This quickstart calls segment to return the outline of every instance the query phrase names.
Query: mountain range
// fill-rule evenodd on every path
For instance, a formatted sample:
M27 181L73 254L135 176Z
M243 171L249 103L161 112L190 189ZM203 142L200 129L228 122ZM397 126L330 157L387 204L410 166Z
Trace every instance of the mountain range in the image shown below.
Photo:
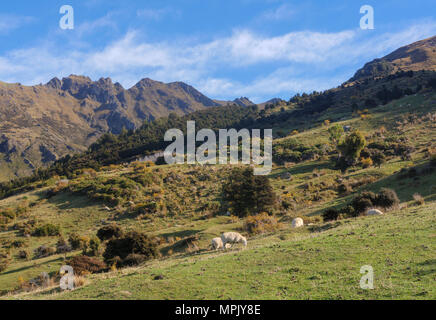
M247 98L243 97L230 101L212 100L194 88L182 82L164 83L145 78L129 89L125 89L121 84L115 83L109 78L103 78L93 82L89 77L74 75L62 79L54 78L44 85L25 86L18 83L12 84L0 82L0 181L8 180L18 176L28 175L36 168L43 166L67 154L84 151L103 134L107 132L118 134L124 129L131 130L138 128L146 121L150 121L174 113L181 115L187 114L200 110L232 104L245 107L255 104ZM354 84L370 79L382 78L400 71L436 70L436 36L403 47L380 59L376 59L368 63L353 76L347 83ZM281 99L274 99L259 105L260 109L269 103L281 102Z
M125 89L118 83L113 83L110 78L102 78L94 82L88 77L72 75L62 79L54 78L44 85L30 86L0 82L0 167L9 169L3 171L3 179L26 174L32 170L70 152L83 151L100 136L105 132L120 133L124 128L128 130L137 128L147 121L161 117L173 112L180 115L207 108L220 105L184 82L176 82L167 84L149 79L143 79L129 89Z

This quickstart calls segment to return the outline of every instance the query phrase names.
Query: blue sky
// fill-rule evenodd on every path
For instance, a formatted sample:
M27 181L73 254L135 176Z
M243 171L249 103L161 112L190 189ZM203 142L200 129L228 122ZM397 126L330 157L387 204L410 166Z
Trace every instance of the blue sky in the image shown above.
M144 77L165 82L182 81L192 85L211 98L226 99L247 96L255 102L261 102L277 96L288 100L294 93L324 90L338 85L352 76L356 70L372 59L383 56L401 46L436 34L436 22L434 0L386 0L380 1L334 0L302 1L268 0L132 0L114 1L110 0L62 1L48 0L40 1L14 0L0 3L0 80L31 85L46 82L56 76L60 78L73 74L84 74L96 80L102 77L108 77L128 88ZM359 11L362 5L373 5L375 16L375 30L360 30L359 23L362 16ZM58 11L62 5L71 5L74 9L74 30L63 30L58 26L61 15Z

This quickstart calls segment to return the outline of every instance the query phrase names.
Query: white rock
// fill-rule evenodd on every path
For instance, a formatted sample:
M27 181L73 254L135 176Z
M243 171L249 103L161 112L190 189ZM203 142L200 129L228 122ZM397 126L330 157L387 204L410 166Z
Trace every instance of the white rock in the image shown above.
M304 226L304 222L302 218L295 218L292 222L292 227L295 228L303 227Z
M383 215L383 212L377 209L371 209L367 211L366 214L367 215Z

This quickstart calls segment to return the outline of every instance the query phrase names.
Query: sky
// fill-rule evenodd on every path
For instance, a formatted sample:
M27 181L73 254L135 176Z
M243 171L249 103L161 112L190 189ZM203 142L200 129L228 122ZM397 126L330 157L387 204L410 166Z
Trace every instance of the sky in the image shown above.
M433 0L385 0L381 1L357 0L307 0L303 1L277 0L114 0L61 1L51 0L37 1L17 0L0 2L0 81L33 85L47 82L54 77L62 78L73 74L89 76L93 80L108 76L128 89L144 77L163 82L184 81L213 99L232 100L243 95L258 103L277 97L287 99L298 93L325 90L339 85L348 79L367 62L385 55L402 46L436 34L436 12ZM69 4L74 10L74 29L63 29L59 26L62 15L59 8ZM365 4L374 8L374 29L361 29L360 21L364 14L359 11Z

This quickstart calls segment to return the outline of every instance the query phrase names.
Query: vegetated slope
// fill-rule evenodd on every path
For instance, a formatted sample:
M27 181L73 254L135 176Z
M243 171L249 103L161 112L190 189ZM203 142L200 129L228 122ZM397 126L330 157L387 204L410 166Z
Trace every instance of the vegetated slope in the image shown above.
M18 215L4 226L0 236L5 248L11 246L12 263L0 276L0 291L5 292L20 287L19 276L24 284L45 271L54 276L64 262L63 255L56 254L46 258L32 258L32 251L41 245L55 246L58 237L25 237L13 227L35 219L38 226L49 223L59 226L65 238L73 231L83 236L93 236L101 226L114 222L129 230L140 230L160 239L159 249L164 257L135 269L88 277L88 284L82 289L59 295L57 285L40 294L20 295L19 298L148 298L192 299L215 298L219 299L360 298L435 298L431 267L434 249L431 240L434 235L435 186L436 173L429 163L428 149L435 148L434 133L435 93L425 93L406 97L373 109L368 117L356 116L340 123L363 131L371 147L381 146L387 150L396 149L399 140L413 148L408 159L392 153L381 167L371 166L365 169L360 163L343 174L333 166L335 155L321 154L289 164L275 166L270 176L271 183L279 198L276 216L285 228L272 234L249 236L249 249L242 252L236 250L228 254L209 252L210 239L225 231L247 232L243 227L244 220L220 215L226 211L221 199L220 187L232 166L156 166L146 169L143 164L113 165L103 168L98 172L88 169L78 171L66 183L60 176L37 182L38 190L0 200L0 208L17 208ZM395 189L404 209L388 212L384 217L347 219L336 222L322 222L319 216L326 208L345 207L352 198L364 190L377 192L384 187ZM333 124L324 124L278 141L296 138L308 148L320 143L328 144L327 131ZM359 290L360 267L368 264L374 267L376 278L374 291ZM298 230L290 230L290 223L295 216L301 216L311 225ZM30 251L32 261L18 258L19 250ZM412 196L419 192L425 204L416 203ZM18 240L24 240L24 248L13 247ZM186 245L189 239L195 239L196 247ZM344 192L341 187L345 182L351 189ZM282 178L284 173L290 173L292 179ZM163 275L163 280L153 280L157 275ZM67 255L77 255L81 252L72 252Z
M416 42L400 48L380 59L376 59L366 64L363 68L358 70L354 76L348 81L351 82L369 78L384 77L395 73L399 71L410 71L429 70L436 71L436 36Z
M128 130L138 128L146 121L165 116L172 112L180 115L218 105L189 85L179 82L166 84L148 79L143 79L131 88L126 90L118 83L114 84L110 78L102 78L96 82L87 77L72 75L61 80L54 78L45 85L29 86L14 84L0 83L0 165L2 173L0 180L28 174L34 169L49 163L69 153L83 151L104 132L120 133L124 127Z
M367 217L356 220L345 220L332 225L330 230L313 235L300 231L284 230L273 236L251 240L247 250L234 249L229 253L210 253L203 255L152 262L143 267L130 269L122 272L112 272L108 275L91 277L88 285L70 292L58 293L57 289L18 297L26 299L195 299L202 300L209 299L238 300L249 299L397 299L436 299L436 288L434 284L434 253L436 247L430 239L434 238L434 226L436 217L433 213L436 207L434 202L421 208L411 208L398 211L382 217ZM374 290L365 290L360 288L360 267L370 265L374 271ZM162 280L155 280L155 275L162 275Z

